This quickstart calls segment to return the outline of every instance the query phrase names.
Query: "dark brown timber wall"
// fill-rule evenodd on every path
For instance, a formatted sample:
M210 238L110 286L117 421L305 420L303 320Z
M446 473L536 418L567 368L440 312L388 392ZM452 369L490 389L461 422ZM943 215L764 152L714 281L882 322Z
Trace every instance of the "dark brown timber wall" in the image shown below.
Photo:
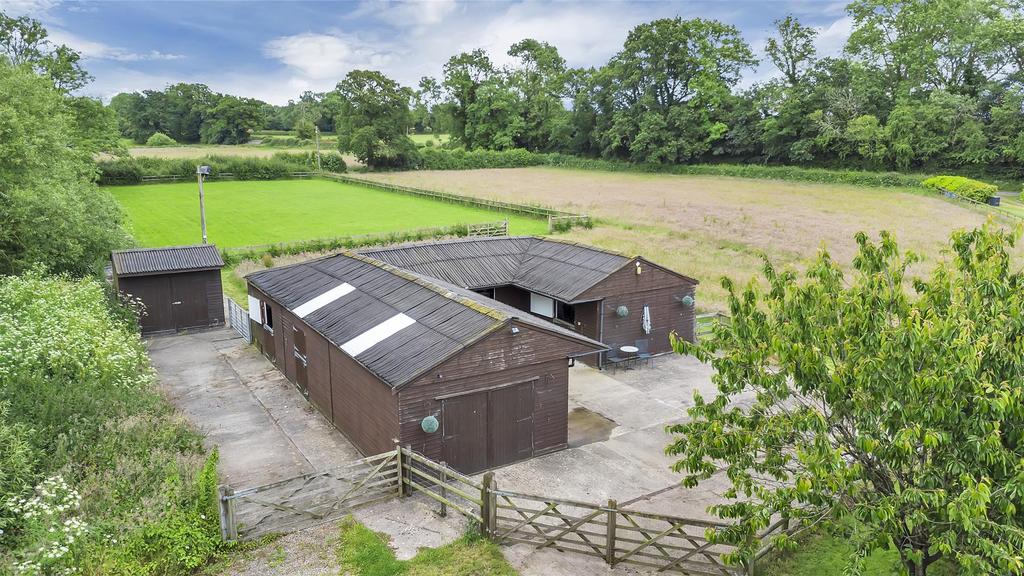
M364 455L374 455L394 448L393 440L398 437L398 415L397 398L391 388L335 346L330 346L330 359L334 425L348 437Z
M505 326L406 386L399 390L399 416L401 428L401 442L433 459L443 460L443 432L426 433L421 429L421 421L430 414L441 420L442 397L491 389L517 383L534 382L533 435L533 456L564 448L567 442L568 386L568 355L579 350L579 346L561 337L517 323L513 323L520 331L512 335L510 326Z
M139 321L143 334L220 325L224 324L225 318L220 271L215 269L191 272L168 273L120 277L115 280L118 291L141 299L146 304L147 314Z
M687 295L694 297L697 284L641 259L641 274L636 274L635 260L579 296L578 300L601 299L600 321L601 341L614 348L624 345L632 345L638 339L648 339L651 353L670 352L669 335L673 330L686 340L693 341L694 319L694 307L682 304L680 300ZM642 327L643 305L650 306L652 334L644 334ZM627 306L628 316L622 318L615 312L619 306Z

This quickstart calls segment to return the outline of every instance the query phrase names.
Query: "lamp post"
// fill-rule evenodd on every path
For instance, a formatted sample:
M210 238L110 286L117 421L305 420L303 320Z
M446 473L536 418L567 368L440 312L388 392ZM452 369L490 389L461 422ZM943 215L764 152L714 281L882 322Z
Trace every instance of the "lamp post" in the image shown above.
M199 197L202 237L202 243L207 245L207 233L204 200L204 191L203 187L204 177L209 176L211 172L210 166L203 165L197 167L197 174L199 190Z
M320 132L319 127L315 125L315 133L316 153L317 171L322 172L321 164L320 141Z

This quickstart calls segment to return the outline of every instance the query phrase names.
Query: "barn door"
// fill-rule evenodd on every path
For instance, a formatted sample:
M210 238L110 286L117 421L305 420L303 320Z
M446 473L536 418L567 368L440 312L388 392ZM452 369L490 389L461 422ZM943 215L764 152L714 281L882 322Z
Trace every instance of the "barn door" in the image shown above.
M533 455L533 442L534 384L530 382L504 388L500 388L490 392L488 421L489 425L489 467L495 467L529 458Z
M488 396L486 392L451 397L442 401L443 460L449 465L462 472L471 473L488 468L487 455L487 430Z
M175 329L178 330L209 325L209 313L206 298L206 280L202 274L179 274L171 276L172 305Z
M306 341L304 332L297 327L293 325L293 352L295 360L295 369L296 383L303 395L308 398L308 362L306 348Z

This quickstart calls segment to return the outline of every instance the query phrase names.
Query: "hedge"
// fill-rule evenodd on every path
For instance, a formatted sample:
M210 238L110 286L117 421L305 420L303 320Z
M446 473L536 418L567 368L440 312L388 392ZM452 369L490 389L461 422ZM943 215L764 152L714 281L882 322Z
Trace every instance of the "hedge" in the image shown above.
M880 187L917 187L921 185L919 176L890 172L880 172L750 164L686 164L682 165L638 164L619 161L590 158L557 153L535 153L522 149L500 151L429 148L421 148L419 152L421 158L418 168L428 170L457 170L491 168L510 168L534 166L547 166L591 170L696 175L727 176L749 178L774 179Z
M239 180L271 180L288 178L294 172L316 170L316 156L314 152L286 153L276 153L270 158L247 158L215 155L192 159L171 159L144 157L136 157L97 161L98 181L101 185L134 184L141 183L143 176L155 176L191 178L195 176L197 166L201 164L210 165L214 179L218 174L229 173ZM321 153L321 165L326 172L345 172L347 167L342 157L336 153Z
M146 140L145 145L150 147L173 146L177 145L177 142L172 138L161 132L155 132Z
M964 177L947 175L941 175L928 178L922 182L923 186L933 189L953 193L959 196L980 202L987 202L988 198L995 195L998 190L996 185L990 184Z

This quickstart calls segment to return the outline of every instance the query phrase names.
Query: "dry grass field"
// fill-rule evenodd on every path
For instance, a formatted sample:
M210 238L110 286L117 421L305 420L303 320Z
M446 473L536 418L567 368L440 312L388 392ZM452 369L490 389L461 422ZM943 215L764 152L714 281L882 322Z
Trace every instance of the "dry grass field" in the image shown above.
M881 229L894 233L902 249L912 251L926 258L914 271L922 275L938 259L952 230L977 226L985 222L985 213L940 198L909 190L732 178L619 173L546 168L526 168L459 171L426 171L364 174L368 179L489 198L541 204L590 214L601 220L592 230L576 229L567 236L587 243L632 254L639 254L701 280L699 307L703 310L723 310L725 293L718 280L726 275L741 283L759 275L762 253L775 263L803 268L824 246L839 263L848 264L856 250L854 235L862 230L876 238Z

